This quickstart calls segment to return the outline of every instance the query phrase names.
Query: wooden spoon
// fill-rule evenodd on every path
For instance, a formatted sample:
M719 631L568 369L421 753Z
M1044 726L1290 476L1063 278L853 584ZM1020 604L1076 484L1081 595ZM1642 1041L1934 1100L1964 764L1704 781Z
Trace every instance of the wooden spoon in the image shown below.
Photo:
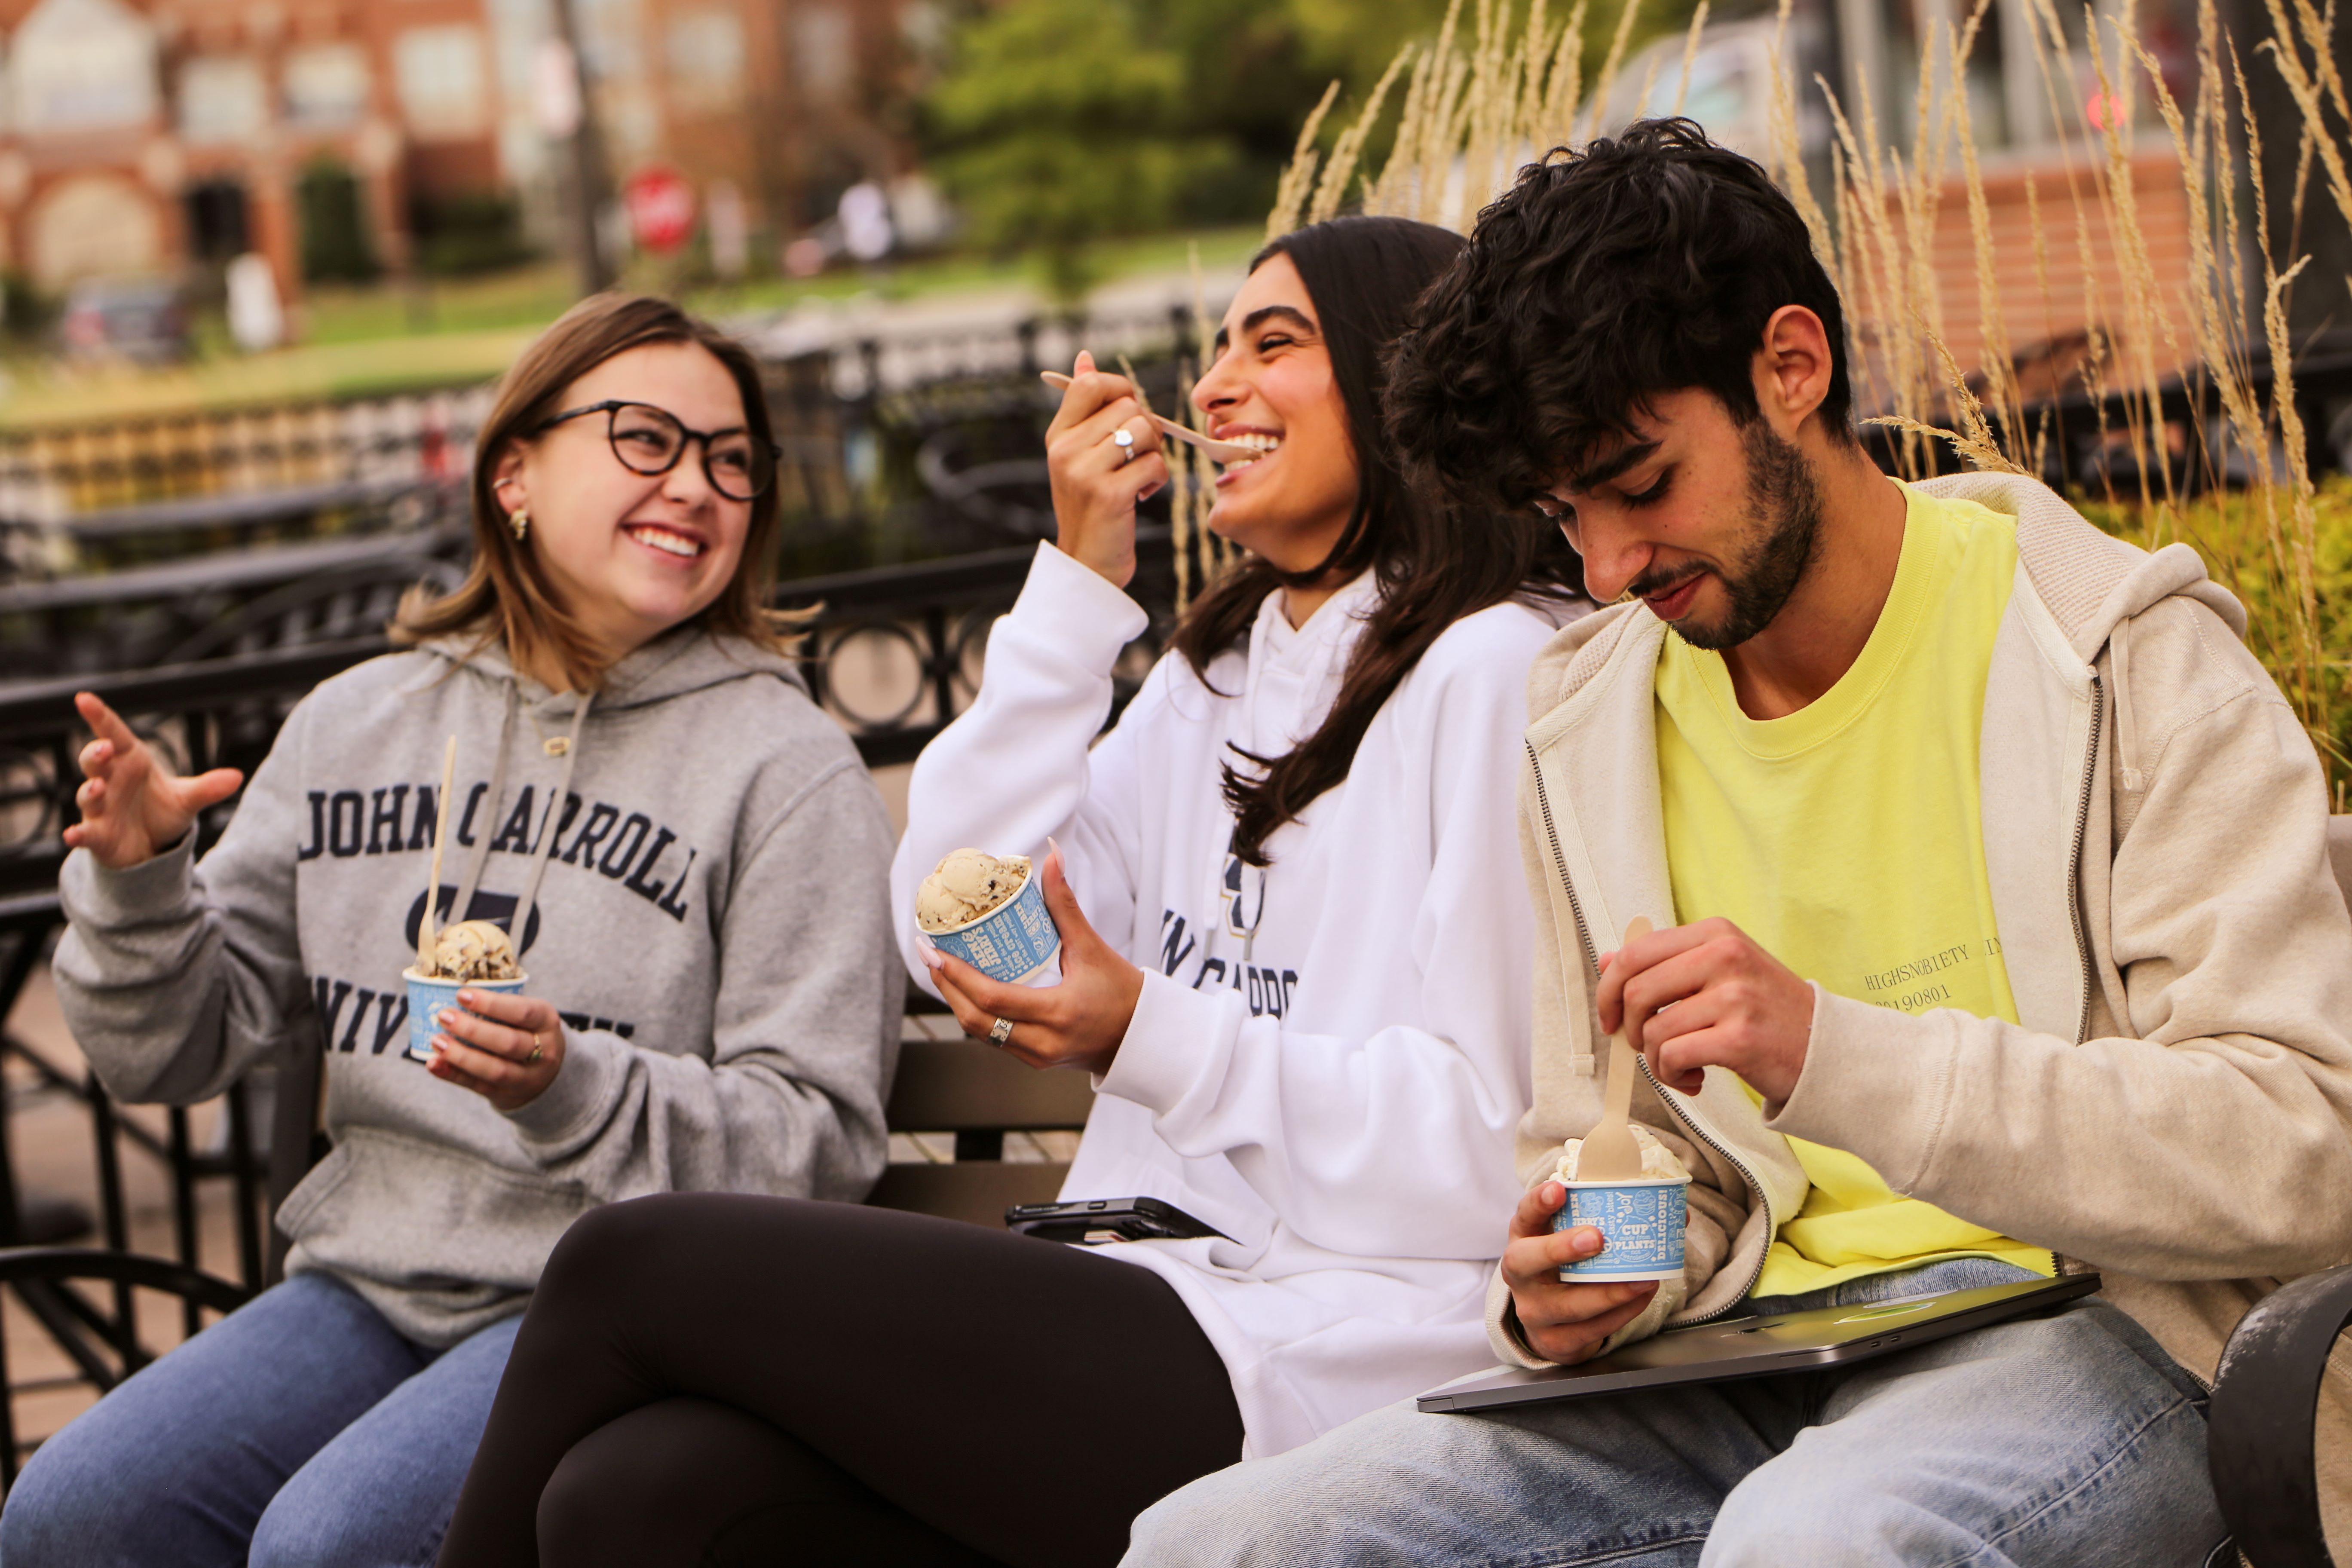
M1611 1038L1610 1061L1602 1119L1582 1140L1577 1165L1577 1181L1630 1181L1641 1177L1642 1152L1630 1126L1630 1107L1638 1053L1622 1026ZM1636 916L1627 926L1619 950L1652 931L1648 919Z
M447 739L429 869L425 901L418 928L416 966L419 974L436 973L436 921L443 851L454 780L454 765L457 737L453 733ZM452 911L462 919L462 911Z
M1146 410L1146 416L1164 435L1199 448L1213 461L1227 464L1259 458L1266 455L1264 451L1240 443L1219 440L1199 433L1181 424ZM1060 373L1045 371L1040 373L1041 380L1056 390L1066 390L1072 383L1072 378Z

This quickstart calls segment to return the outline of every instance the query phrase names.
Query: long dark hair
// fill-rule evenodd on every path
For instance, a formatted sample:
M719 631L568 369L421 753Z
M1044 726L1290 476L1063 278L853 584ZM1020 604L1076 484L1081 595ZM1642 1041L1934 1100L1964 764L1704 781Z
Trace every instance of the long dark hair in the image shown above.
M1271 242L1252 259L1251 271L1278 254L1291 258L1312 300L1329 354L1359 474L1358 500L1349 520L1325 562L1305 572L1285 573L1262 558L1249 557L1194 602L1171 643L1204 682L1211 661L1244 640L1265 596L1278 588L1372 570L1382 592L1351 654L1333 707L1315 732L1280 758L1242 753L1249 773L1225 763L1223 792L1235 817L1234 850L1245 863L1265 867L1266 840L1347 775L1371 720L1439 635L1456 620L1519 594L1568 598L1581 592L1580 571L1558 533L1529 514L1467 520L1412 496L1382 435L1382 402L1390 346L1407 327L1415 300L1459 257L1465 241L1444 228L1394 217L1347 216L1308 226Z

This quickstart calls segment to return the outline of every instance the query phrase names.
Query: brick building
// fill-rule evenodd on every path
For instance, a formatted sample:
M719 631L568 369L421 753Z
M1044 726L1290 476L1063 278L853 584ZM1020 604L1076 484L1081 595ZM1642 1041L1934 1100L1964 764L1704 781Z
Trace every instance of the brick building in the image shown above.
M347 181L367 251L395 271L411 261L419 205L493 192L517 195L533 238L560 245L562 153L540 125L554 0L0 0L0 266L52 292L91 275L172 273L254 249L268 257L288 296L299 292L303 265L301 182ZM656 162L677 168L706 195L721 184L755 235L773 243L814 221L849 183L902 173L907 154L894 119L941 26L929 0L570 0L614 181Z
M1957 143L1930 183L1934 204L1910 300L1891 299L1878 285L1874 249L1842 222L1852 271L1845 304L1860 351L1917 332L1906 305L1927 311L1962 369L1975 372L1986 358L1990 304L2032 392L2050 391L2050 377L2074 374L2085 331L2095 320L2116 353L2147 348L2166 371L2194 353L2183 297L2190 283L2192 215L2179 162L2140 67L2115 68L2121 0L2097 0L2095 21L2065 5L2042 12L2032 0L1993 0L1961 77L1971 134L1978 150L1992 276L1980 287L1975 234ZM1831 118L1813 80L1832 83L1859 140L1876 139L1911 162L1924 73L1935 120L1943 117L1952 81L1947 37L1967 26L1972 0L1797 0L1785 68L1806 88L1798 104L1799 136L1816 197L1830 203ZM1729 145L1768 163L1778 161L1769 107L1777 24L1769 16L1710 26L1683 84L1684 38L1665 37L1627 61L1610 105L1615 122L1683 108ZM2218 21L2236 40L2262 128L2278 255L2314 253L2313 277L2340 276L2352 262L2352 240L2315 184L2294 235L2286 233L2301 124L2271 63L2253 49L2271 31L2263 0L2217 0ZM2098 203L2092 170L2107 168L2102 115L2120 112L2130 99L2126 161L2152 297L2172 331L2144 345L2129 342L2127 257L2116 218ZM2178 102L2194 103L2198 11L2191 0L2137 0L2130 25ZM2337 295L2307 284L2295 297L2297 341L2334 321ZM2035 14L2056 17L2065 30L2073 74L2045 61L2035 47ZM1886 226L1906 258L1913 239L1904 191L1890 188ZM2335 54L2340 68L2352 70L2352 17L2337 12ZM2244 233L2221 241L2252 245L2252 193L2237 193ZM2090 59L2092 26L2110 65L2105 84Z

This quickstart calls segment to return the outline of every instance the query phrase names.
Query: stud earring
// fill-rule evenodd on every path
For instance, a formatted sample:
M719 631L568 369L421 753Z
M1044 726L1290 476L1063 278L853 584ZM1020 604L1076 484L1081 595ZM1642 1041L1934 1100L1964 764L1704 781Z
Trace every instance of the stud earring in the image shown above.
M515 537L519 542L524 540L527 534L530 523L529 514L526 510L519 508L510 514L509 522Z

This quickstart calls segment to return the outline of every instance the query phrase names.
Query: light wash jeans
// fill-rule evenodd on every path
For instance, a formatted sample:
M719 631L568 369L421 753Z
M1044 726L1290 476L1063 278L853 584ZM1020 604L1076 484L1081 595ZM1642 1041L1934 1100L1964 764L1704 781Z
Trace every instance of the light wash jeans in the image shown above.
M330 1276L309 1272L272 1289L130 1378L36 1451L0 1510L0 1562L7 1568L409 1568L434 1561L481 1435L520 1319L520 1312L440 1352L405 1339L358 1295Z
M1171 1494L1136 1521L1129 1567L1325 1563L1499 1568L2201 1568L2226 1537L2207 1475L2204 1391L2123 1313L2092 1297L2045 1317L2006 1322L1843 1369L1519 1407L1512 1414L1421 1415L1411 1401L1373 1412L1287 1454L1226 1468ZM1990 1260L1960 1260L1766 1303L1774 1310L1865 1302L2027 1277Z

